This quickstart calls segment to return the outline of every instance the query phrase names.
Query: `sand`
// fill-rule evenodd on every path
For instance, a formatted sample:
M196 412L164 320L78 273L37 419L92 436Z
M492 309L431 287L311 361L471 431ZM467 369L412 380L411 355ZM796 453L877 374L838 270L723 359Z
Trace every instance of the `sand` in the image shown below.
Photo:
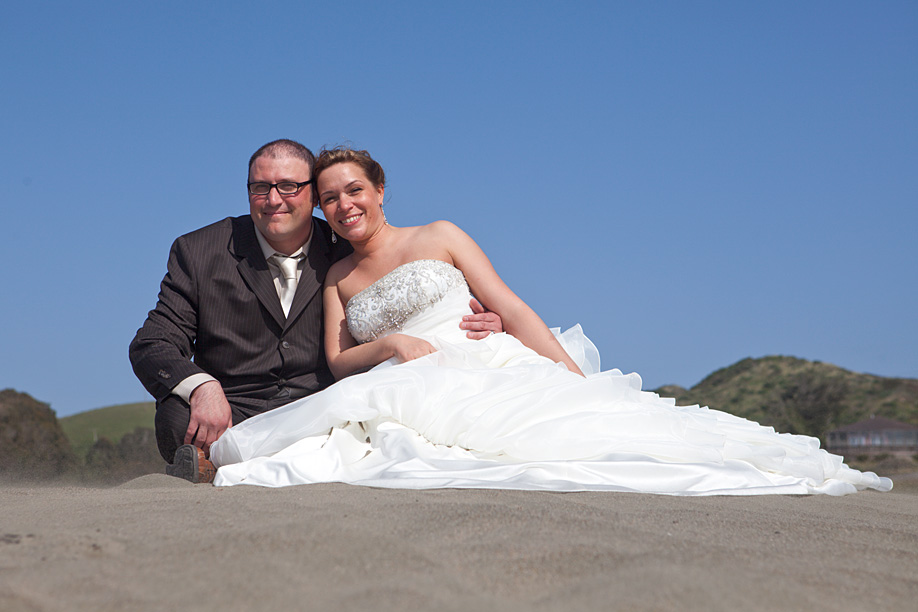
M563 493L469 490L386 490L334 484L273 489L195 485L167 476L149 475L115 488L5 486L0 491L0 610L7 612L43 610L465 610L915 610L918 592L918 485L907 480L891 493L864 492L840 498L820 496L709 497L691 498L619 493Z

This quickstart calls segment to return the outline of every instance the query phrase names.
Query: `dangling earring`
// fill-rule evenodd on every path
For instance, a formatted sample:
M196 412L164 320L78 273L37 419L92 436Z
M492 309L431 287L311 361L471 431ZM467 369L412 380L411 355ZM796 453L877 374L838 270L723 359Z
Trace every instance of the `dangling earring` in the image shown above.
M382 216L383 214L384 223L385 225L389 225L386 217L384 209L382 204L380 205Z
M331 236L331 241L334 245L335 244L337 243L337 237L334 231L332 229Z

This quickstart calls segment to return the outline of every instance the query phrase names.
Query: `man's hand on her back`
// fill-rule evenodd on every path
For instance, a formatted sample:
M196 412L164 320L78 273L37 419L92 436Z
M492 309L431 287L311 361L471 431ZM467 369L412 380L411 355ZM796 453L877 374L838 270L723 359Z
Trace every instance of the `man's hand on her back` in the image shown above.
M495 313L486 310L474 297L469 303L474 314L464 316L460 325L461 329L468 330L466 336L471 339L481 339L486 337L493 333L503 333L502 321L500 317Z

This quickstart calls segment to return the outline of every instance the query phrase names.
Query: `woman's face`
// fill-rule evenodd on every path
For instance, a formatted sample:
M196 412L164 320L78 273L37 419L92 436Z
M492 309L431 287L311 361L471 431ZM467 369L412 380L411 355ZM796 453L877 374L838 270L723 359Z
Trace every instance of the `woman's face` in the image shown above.
M333 230L342 237L352 242L366 240L377 232L384 223L384 217L381 210L384 192L384 186L374 186L360 166L350 162L344 162L329 167L320 174L317 186L320 207Z

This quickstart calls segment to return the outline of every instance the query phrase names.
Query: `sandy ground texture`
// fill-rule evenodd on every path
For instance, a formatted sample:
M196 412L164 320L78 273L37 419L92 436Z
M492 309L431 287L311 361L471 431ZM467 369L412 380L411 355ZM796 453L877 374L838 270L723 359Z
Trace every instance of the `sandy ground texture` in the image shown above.
M4 611L111 610L623 610L914 610L918 595L918 487L914 477L890 493L865 492L840 498L784 496L691 498L619 493L559 493L471 490L386 490L334 484L273 489L195 485L167 476L149 475L111 489L6 486L0 489L0 609Z

